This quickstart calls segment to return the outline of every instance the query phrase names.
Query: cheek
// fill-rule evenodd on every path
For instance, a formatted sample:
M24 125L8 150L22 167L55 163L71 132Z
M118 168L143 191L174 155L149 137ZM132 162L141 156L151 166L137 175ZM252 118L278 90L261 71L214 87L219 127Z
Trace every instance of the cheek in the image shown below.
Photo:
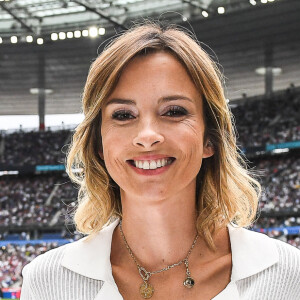
M188 166L185 171L188 174L192 176L196 176L200 170L202 164L203 152L203 141L204 131L202 126L193 126L190 122L185 129L179 133L177 130L177 136L178 146L182 155L182 158L186 165Z
M200 125L196 122L185 122L183 130L177 130L176 134L180 140L179 141L184 148L186 148L186 153L189 153L190 155L195 154L197 153L202 154L203 149L204 127Z
M129 144L129 140L124 133L122 134L117 130L110 128L108 131L104 126L104 130L102 132L102 146L103 150L104 162L108 172L113 179L117 182L117 178L120 173L124 167L128 158L124 156L124 153L128 153Z
M105 156L109 153L113 154L111 153L115 152L113 151L118 149L118 144L120 143L120 139L123 137L120 134L118 129L114 126L105 122L104 122L101 127L102 146L104 155Z
M104 135L102 138L102 143L104 159L106 165L111 164L119 159L120 159L120 149L123 141L119 138L121 137L117 137L113 134L107 134L109 135Z

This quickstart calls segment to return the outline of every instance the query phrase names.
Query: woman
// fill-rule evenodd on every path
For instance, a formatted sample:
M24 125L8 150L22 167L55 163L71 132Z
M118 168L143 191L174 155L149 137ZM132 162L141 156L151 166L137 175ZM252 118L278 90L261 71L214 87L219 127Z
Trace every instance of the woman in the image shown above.
M107 47L91 66L83 96L84 121L77 127L68 158L69 176L80 185L79 204L74 218L79 231L90 235L84 239L48 252L40 256L24 269L24 281L21 300L62 299L200 299L299 299L300 259L299 251L291 246L243 228L250 225L255 217L260 189L258 182L251 177L237 151L230 113L223 92L220 75L211 59L189 35L175 28L161 29L158 25L147 24L133 28L119 37ZM72 174L72 167L84 170L79 174Z

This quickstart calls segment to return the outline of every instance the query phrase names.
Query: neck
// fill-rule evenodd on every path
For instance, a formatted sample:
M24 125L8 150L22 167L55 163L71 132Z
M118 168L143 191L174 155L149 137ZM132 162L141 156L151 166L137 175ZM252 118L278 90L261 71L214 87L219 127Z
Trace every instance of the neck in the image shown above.
M123 213L122 224L124 235L133 253L140 265L151 271L163 268L167 265L173 264L185 258L196 236L196 221L195 196L194 192L189 194L185 193L184 195L178 195L175 197L164 199L151 203L137 197L135 198L131 196L129 200L128 195L122 195L122 209ZM114 239L119 245L119 256L124 256L128 262L129 255L118 227L114 234Z

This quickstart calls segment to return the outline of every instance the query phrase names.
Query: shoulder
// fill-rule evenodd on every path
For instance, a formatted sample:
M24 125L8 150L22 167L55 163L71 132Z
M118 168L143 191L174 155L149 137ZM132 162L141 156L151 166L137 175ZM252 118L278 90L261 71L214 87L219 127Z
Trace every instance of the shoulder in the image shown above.
M297 275L300 281L300 249L297 248L291 245L280 240L272 239L274 243L275 244L279 254L279 258L278 265L283 268L287 268L291 271L295 271L294 275ZM293 276L293 274L290 275Z
M300 250L295 247L285 242L271 238L270 239L274 244L277 250L278 254L278 262L263 272L258 276L259 280L263 283L265 292L270 293L275 297L277 294L278 299L282 299L291 300L299 299L300 289Z
M233 259L233 277L238 279L236 282L240 293L243 299L277 299L294 300L299 298L300 290L300 250L282 241L271 238L264 234L256 232L243 228L234 230L232 259Z
M65 250L68 245L69 244L50 250L45 253L38 256L31 262L24 267L23 271L23 275L26 276L47 275L43 273L50 271L49 270L60 266L61 260L63 256Z
M266 260L270 256L277 256L277 263L272 266L280 270L286 268L295 271L294 275L300 276L300 250L297 248L287 243L277 239L269 237L265 234L253 231L247 230L249 236L251 236L251 242L256 244L255 246L259 251L259 252Z
M21 295L21 300L37 299L41 297L49 285L53 274L59 278L61 277L59 273L63 272L60 265L66 245L54 249L50 250L45 253L38 256L31 262L24 267L22 271L23 281Z
M64 299L93 299L93 298L101 288L103 283L99 281L83 276L63 266L62 262L69 249L81 243L82 242L77 241L57 248L49 251L35 258L32 262L25 266L22 272L23 276L23 282L21 294L21 300L36 300L45 299L49 300ZM78 296L79 290L82 296Z
M24 267L22 272L23 278L23 284L22 291L25 285L34 290L38 292L39 289L43 287L47 281L49 284L49 280L54 273L56 277L60 277L63 271L61 265L61 261L65 250L68 245L64 245L55 249L50 250L45 253L38 256L31 262Z

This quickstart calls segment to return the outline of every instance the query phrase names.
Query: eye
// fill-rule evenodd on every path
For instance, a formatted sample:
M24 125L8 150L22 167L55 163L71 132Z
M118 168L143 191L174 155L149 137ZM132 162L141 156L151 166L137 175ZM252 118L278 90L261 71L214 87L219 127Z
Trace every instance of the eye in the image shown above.
M112 115L112 119L120 121L125 121L130 119L134 119L135 117L133 116L131 111L125 110L121 110L114 112Z
M186 109L180 106L173 106L169 107L167 112L163 114L165 115L163 116L174 117L181 117L187 115L188 113Z

